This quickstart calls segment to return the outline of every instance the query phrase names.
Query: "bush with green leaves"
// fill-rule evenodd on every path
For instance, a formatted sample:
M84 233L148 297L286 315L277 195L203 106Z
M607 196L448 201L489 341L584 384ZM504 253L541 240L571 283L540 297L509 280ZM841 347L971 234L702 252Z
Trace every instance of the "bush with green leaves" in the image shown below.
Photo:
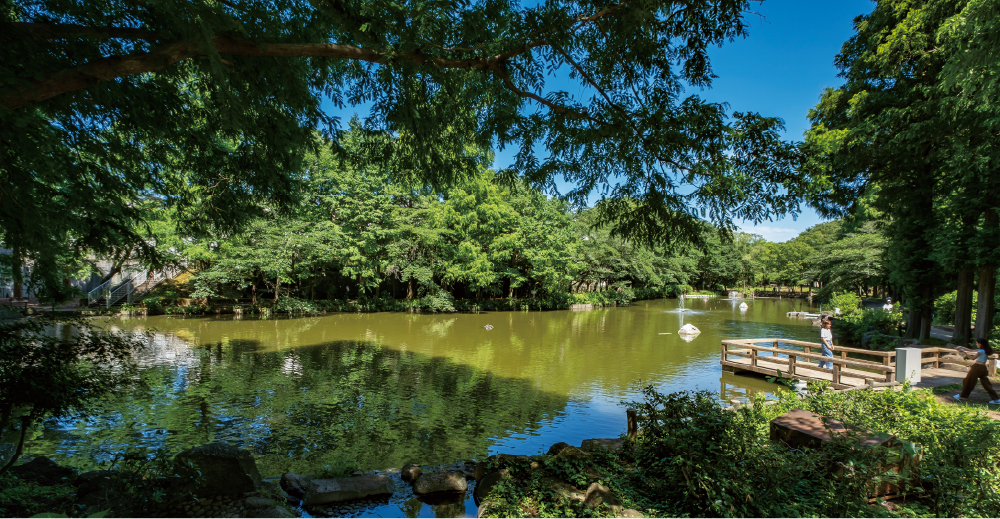
M191 499L191 493L202 481L202 475L191 461L178 461L165 450L157 450L150 453L138 451L113 454L103 468L107 471L101 476L104 480L99 487L104 491L97 493L97 502L91 506L100 509L109 510L117 517L149 517L161 512L169 505Z
M841 319L835 320L835 329L841 338L856 344L860 345L865 333L874 332L886 336L898 336L898 327L903 321L902 313L892 313L877 309L865 309L860 311L842 315Z
M488 495L490 517L561 516L594 517L608 515L609 510L582 506L563 500L545 482L550 475L581 488L595 481L606 485L622 499L624 506L657 517L790 517L997 516L1000 512L1000 475L993 462L1000 453L1000 424L977 410L938 402L929 390L903 390L831 392L817 385L804 397L779 389L777 402L766 405L762 398L753 398L751 404L732 411L723 409L716 395L708 392L685 392L662 395L650 386L643 390L643 401L627 403L638 410L641 435L622 450L597 452L589 460L578 458L553 462L553 457L537 456L545 470L533 471L507 465L511 474ZM791 447L769 439L769 421L797 407L844 422L852 432L835 437L820 448ZM888 482L898 486L906 499L893 511L869 502L873 492ZM870 432L896 436L890 445L859 449L857 441ZM886 469L893 465L903 468L899 475Z
M23 481L9 473L0 475L0 517L28 517L43 513L61 513L67 515L80 512L76 506L76 496L75 489L69 485L57 485L49 486L27 481Z
M131 354L144 346L141 336L108 331L83 320L56 320L44 318L30 319L0 321L0 436L9 435L16 437L17 446L14 454L0 469L0 474L6 472L18 459L31 429L46 417L59 417L73 410L83 409L129 380Z
M840 294L835 294L829 298L828 302L823 306L828 308L831 313L838 307L840 310L840 315L847 316L857 314L862 312L862 302L860 297L853 293L844 293Z
M152 296L150 297L144 298L141 302L150 313L158 313L163 312L164 306L164 298L160 296Z

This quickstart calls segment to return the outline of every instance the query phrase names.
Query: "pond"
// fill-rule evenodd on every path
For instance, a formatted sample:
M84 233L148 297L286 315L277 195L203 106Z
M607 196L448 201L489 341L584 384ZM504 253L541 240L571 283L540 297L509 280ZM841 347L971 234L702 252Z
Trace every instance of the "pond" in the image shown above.
M26 444L27 456L43 455L86 470L124 450L165 448L171 453L220 439L254 451L262 476L275 477L287 471L313 475L344 468L383 469L408 463L441 464L484 457L497 452L535 454L562 440L578 446L585 438L616 437L627 429L623 401L636 400L640 386L651 384L665 392L700 389L720 393L721 402L774 388L762 379L723 373L719 364L720 341L729 338L772 337L818 341L818 329L807 320L785 317L788 311L810 309L802 300L751 300L747 311L739 311L740 300L690 298L642 301L627 307L580 311L522 312L487 312L476 314L350 314L261 320L224 316L203 318L159 317L107 320L121 330L155 331L140 359L142 384L137 390L111 398L88 416L46 420L43 430ZM702 329L693 339L676 334L688 322Z

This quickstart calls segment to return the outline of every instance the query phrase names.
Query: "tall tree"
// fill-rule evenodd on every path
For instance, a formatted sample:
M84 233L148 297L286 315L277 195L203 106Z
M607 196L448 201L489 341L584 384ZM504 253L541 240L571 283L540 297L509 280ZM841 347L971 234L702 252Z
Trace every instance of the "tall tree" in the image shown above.
M816 108L809 113L813 123L803 148L810 158L806 168L825 192L812 202L829 214L849 214L863 193L872 194L872 205L886 215L890 281L901 288L911 314L907 334L924 338L929 336L934 292L942 270L932 253L937 226L944 216L937 211L943 206L935 203L955 165L949 144L961 146L957 137L977 121L957 118L949 110L950 100L938 77L950 55L939 51L934 36L937 28L961 9L957 2L942 0L918 2L880 0L871 14L855 19L857 34L845 43L836 63L847 83L841 88L827 90Z

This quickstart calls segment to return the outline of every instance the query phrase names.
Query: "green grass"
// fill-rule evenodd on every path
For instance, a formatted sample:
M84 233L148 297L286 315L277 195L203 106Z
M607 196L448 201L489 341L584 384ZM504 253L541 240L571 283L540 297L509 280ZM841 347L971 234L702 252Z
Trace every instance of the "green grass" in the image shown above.
M939 394L950 393L957 390L961 390L961 383L952 383L954 384L949 384L932 388L931 390L933 394Z

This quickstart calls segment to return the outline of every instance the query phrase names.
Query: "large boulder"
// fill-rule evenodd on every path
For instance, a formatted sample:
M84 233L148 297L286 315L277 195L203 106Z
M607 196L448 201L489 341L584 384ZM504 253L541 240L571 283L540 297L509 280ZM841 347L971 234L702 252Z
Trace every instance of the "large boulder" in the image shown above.
M581 444L581 448L588 451L613 450L618 450L623 448L624 444L624 440L620 438L595 438L593 439L585 439Z
M9 471L12 475L16 476L21 480L35 482L41 485L54 485L65 481L70 482L76 479L77 472L72 468L60 466L50 459L45 457L37 457L29 462L12 467Z
M700 330L693 325L689 323L684 325L676 332L680 335L696 335L700 334Z
M393 481L384 475L367 475L359 477L320 479L314 479L309 482L303 500L303 506L308 507L329 503L347 501L377 495L392 494L395 489Z
M261 483L261 476L257 468L253 455L247 450L238 448L223 442L216 442L186 450L175 456L178 462L189 462L196 466L202 474L202 481L197 491L198 496L222 495L253 492Z
M620 499L612 493L608 487L595 482L590 485L585 493L584 502L589 507L595 508L603 504L607 506L611 509L617 512L623 508Z
M310 479L306 477L290 472L282 475L280 481L281 488L288 494L293 497L300 499L304 496L309 485Z
M411 463L407 463L409 464L404 465L400 471L400 475L402 480L408 482L412 482L416 480L421 476L422 472L422 468L418 465Z
M541 484L554 495L557 499L564 500L569 500L582 502L586 499L586 494L571 484L552 476L541 478Z
M443 492L458 493L465 492L468 486L464 472L458 471L449 471L447 472L435 472L423 475L413 483L413 489L415 494L426 494Z
M547 453L551 455L561 456L582 459L589 459L593 457L592 454L579 448L564 442L560 442L551 446Z
M509 475L509 470L505 469L501 469L501 470L488 473L483 476L478 483L473 493L475 502L480 505L489 494L493 487L501 480Z

